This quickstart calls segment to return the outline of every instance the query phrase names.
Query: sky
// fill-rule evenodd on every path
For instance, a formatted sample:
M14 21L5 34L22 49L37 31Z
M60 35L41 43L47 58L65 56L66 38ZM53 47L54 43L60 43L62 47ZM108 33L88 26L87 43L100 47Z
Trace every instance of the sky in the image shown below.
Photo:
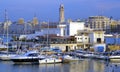
M63 4L64 5L65 13L65 17L66 21L68 19L76 20L77 19L84 19L89 17L90 16L105 15L103 16L111 17L111 16L115 19L120 19L120 0L1 0L0 3L0 21L4 21L5 17L5 8L7 11L9 19L13 21L17 21L19 18L23 18L26 20L24 21L29 21L33 19L34 15L36 15L38 17L39 21L52 21L56 22L54 21L59 21L59 10L60 4Z

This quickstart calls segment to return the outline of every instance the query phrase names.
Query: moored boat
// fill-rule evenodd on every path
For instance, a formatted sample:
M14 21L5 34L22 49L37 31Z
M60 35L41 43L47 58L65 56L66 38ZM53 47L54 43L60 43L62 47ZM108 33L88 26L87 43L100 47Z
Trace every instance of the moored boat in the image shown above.
M12 53L11 51L11 53L9 52L5 53L7 52L1 52L0 55L0 60L7 61L9 61L11 57L13 57L17 55L16 53Z
M113 55L109 56L110 61L119 61L120 63L120 55Z
M75 56L66 55L64 56L63 57L63 62L68 62L75 61L84 60Z
M16 54L2 54L4 55L0 55L0 59L4 61L8 61L12 59L10 58L16 56Z
M96 59L105 60L109 60L109 57L107 56L102 55L98 55L97 54Z
M115 51L111 52L109 57L110 61L119 61L120 63L120 50Z
M62 63L62 59L54 58L43 58L39 59L39 64L51 64L58 63Z
M22 55L18 55L13 57L11 57L11 61L12 61L16 64L37 64L39 59L39 52L37 51L30 51Z

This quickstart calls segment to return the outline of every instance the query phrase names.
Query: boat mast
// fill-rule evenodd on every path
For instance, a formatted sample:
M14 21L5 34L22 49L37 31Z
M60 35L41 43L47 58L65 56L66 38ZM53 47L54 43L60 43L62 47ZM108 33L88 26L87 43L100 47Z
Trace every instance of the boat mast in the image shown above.
M48 39L49 35L48 37L49 33L49 22L48 20L48 24L47 35L47 47L49 47L49 37Z
M27 45L26 41L27 37L27 31L26 33L27 27L27 23L25 21L25 25L23 26L25 26L24 30L25 40L25 49L27 49Z
M8 19L7 10L5 8L5 20L7 31L6 30L7 34L7 55L8 53Z

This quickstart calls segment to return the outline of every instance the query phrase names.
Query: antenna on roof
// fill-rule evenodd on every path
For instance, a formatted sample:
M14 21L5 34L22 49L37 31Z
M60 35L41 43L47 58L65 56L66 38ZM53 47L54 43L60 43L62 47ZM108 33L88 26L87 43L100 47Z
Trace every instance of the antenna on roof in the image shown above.
M34 17L36 17L36 13L34 13Z

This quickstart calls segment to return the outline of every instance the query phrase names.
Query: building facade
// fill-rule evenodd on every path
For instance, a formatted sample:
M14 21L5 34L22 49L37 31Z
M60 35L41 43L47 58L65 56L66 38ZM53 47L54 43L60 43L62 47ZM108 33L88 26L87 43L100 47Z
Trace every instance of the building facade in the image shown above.
M89 35L90 39L90 43L93 44L99 44L104 43L104 35L105 31L100 30L102 31L98 30L95 30L91 31Z
M97 30L101 30L106 31L108 30L109 32L110 28L110 25L113 20L110 18L108 18L104 16L93 16L89 17L86 23L87 24L89 28Z
M84 27L85 22L70 22L69 24L68 22L67 33L69 36L73 36L77 35L77 31L82 30L84 30L85 26Z

